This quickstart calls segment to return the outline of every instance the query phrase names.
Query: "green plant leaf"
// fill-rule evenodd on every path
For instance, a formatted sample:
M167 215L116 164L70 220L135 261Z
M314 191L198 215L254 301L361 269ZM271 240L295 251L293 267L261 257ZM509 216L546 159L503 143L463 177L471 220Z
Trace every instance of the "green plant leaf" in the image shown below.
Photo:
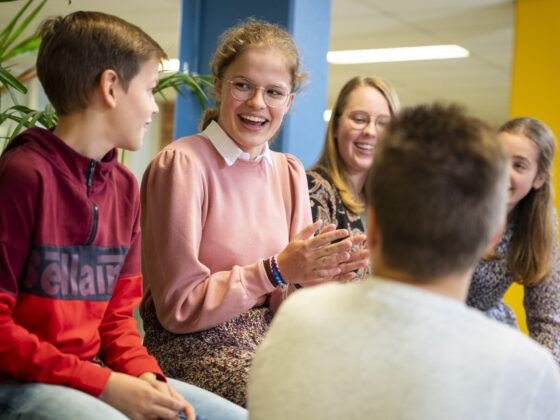
M9 93L12 100L13 104L18 105L19 103L18 98L17 100L16 94L11 86L7 85L6 87Z
M6 50L7 46L6 44L17 22L22 15L29 6L34 0L28 0L26 3L12 19L0 34L0 57L2 57L5 50Z
M41 124L44 128L50 128L58 123L58 118L54 109L51 104L48 104L43 111L35 110L23 105L15 105L11 107L3 113L7 115L10 120L20 123L23 119L23 124L27 128L33 127L37 125L37 123Z
M195 75L179 71L174 73L164 75L159 81L153 93L159 93L166 100L163 90L170 88L174 89L180 96L185 97L182 87L184 87L196 94L202 108L206 108L206 101L208 100L208 96L204 90L212 86L213 77L208 75Z
M22 105L15 105L0 114L0 125L9 120L17 123L16 127L12 130L6 138L9 141L25 129L37 126L39 124L46 128L49 128L57 124L58 119L51 105L49 103L43 111L34 110ZM3 149L5 148L7 144L3 144Z
M15 121L19 124L13 129L11 133L9 133L9 140L10 140L17 136L20 132L29 127L28 120L33 117L33 112L26 114L21 117L19 117L12 115L8 115L8 119Z
M50 128L54 126L58 123L58 117L54 108L51 104L47 104L43 112L43 116L41 120L41 122L45 128Z
M31 36L20 43L16 46L11 49L2 57L0 57L0 63L8 59L26 55L36 54L39 48L42 39L32 36Z
M0 82L8 88L11 87L23 93L27 93L27 88L20 82L8 71L0 65Z
M11 140L16 136L22 131L27 128L33 127L39 118L40 118L39 111L30 110L30 111L20 116L13 114L6 114L7 119L17 122L16 127L9 134L8 139Z
M3 46L2 51L0 51L0 57L3 56L6 50L20 35L27 27L31 21L32 21L42 8L47 0L42 0L40 4L27 16L19 27L17 27ZM27 5L24 7L27 8Z

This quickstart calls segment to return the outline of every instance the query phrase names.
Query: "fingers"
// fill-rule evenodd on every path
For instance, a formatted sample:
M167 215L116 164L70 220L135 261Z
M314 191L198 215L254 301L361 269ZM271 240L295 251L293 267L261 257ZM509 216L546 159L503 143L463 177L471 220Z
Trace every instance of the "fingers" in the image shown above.
M301 283L304 284L304 285L309 282L316 282L316 281L334 277L340 275L341 273L341 269L337 266L338 267L328 268L321 268L314 271L314 278L308 280Z
M324 233L330 232L336 230L336 225L331 223L327 225L320 230L319 234Z
M336 229L336 227L333 223L326 226L313 238L313 234L319 230L323 222L319 220L307 226L293 238L301 241L310 239L312 244L315 248L331 242L348 236L348 231L345 229Z
M183 411L187 416L186 407L188 405L190 406L182 397L177 398L175 395L170 395L170 393L167 389L165 392L159 392L153 396L153 404L151 414L159 418L170 419L176 418L179 411ZM194 419L194 415L192 418Z
M324 256L316 258L312 265L311 269L314 271L317 270L333 268L338 267L338 265L350 259L350 254L343 249L342 248L341 252L327 252Z
M325 232L325 228L321 233L309 240L310 246L311 249L315 249L323 247L325 245L343 238L346 238L348 235L348 230L344 229L339 229Z
M163 394L171 396L171 395L168 389L169 389L169 387L167 383L155 379L154 381L150 381L150 384L156 389Z
M352 242L353 246L357 245L366 241L367 237L366 235L359 233L357 234L356 234L350 238Z
M327 245L322 246L314 251L315 259L320 259L334 254L338 254L347 253L352 247L352 240L343 240L338 242Z
M196 420L196 416L194 408L188 403L187 403L183 411L187 420Z
M317 280L323 278L337 276L336 281L347 281L355 276L354 271L359 269L368 265L368 258L369 254L367 250L359 250L361 251L343 252L322 257L317 259L313 272L314 273L313 280Z
M355 276L356 278L356 273L352 272L350 272L348 273L340 274L336 276L332 277L331 281L335 282L339 282L343 283L353 279Z
M353 271L360 268L367 266L369 262L369 251L366 249L352 252L349 253L349 258L341 264L339 265L343 273L350 271Z
M190 404L166 382L160 381L156 378L154 374L148 373L145 373L139 376L139 378L149 383L159 393L154 398L155 405L153 415L163 418L178 418L177 414L179 411L183 411L188 420L192 420L189 416L192 414L192 419L194 420L194 410ZM155 411L159 409L162 414L159 414Z
M182 401L184 404L184 409L182 410L187 420L195 420L196 417L194 408L173 388L169 385L168 384L169 391L172 396L176 399Z
M316 231L321 227L322 222L323 221L319 220L307 226L294 237L293 239L301 240L305 240L311 238Z
M344 263L339 265L342 274L352 272L359 269L367 266L369 261L365 260L358 260L360 261Z
M366 248L362 250L354 251L349 253L350 257L348 261L347 260L348 263L355 262L359 262L363 263L363 267L369 263L369 252Z

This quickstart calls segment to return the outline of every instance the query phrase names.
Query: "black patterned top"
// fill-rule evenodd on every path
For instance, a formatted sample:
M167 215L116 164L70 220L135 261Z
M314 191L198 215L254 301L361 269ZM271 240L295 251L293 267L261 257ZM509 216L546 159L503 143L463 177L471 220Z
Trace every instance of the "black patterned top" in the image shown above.
M330 177L324 169L318 167L314 167L306 172L309 190L313 222L322 219L324 225L335 224L338 229L347 229L351 235L359 233L365 233L364 225L359 214L354 213L347 208L342 201L339 194ZM366 277L370 272L370 266L357 270L356 276L353 280ZM367 248L365 242L354 247L353 250L359 250Z
M513 310L503 300L504 295L514 281L513 275L507 267L506 255L509 243L511 239L514 227L512 223L508 223L503 235L494 251L499 258L495 260L482 262L477 266L473 276L467 299L467 304L485 312L489 317L513 326L517 326L516 318ZM537 286L524 286L524 306L527 317L527 326L531 337L550 350L557 362L560 363L560 266L558 250L558 242L556 239L553 251L554 255L552 270L547 279ZM557 217L555 212L554 238L558 238L558 226Z

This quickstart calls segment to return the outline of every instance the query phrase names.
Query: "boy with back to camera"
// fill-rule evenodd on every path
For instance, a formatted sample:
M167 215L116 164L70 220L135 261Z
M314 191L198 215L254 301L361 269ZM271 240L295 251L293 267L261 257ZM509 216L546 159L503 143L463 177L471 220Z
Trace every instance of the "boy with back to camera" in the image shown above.
M299 291L289 298L279 310L253 362L248 391L248 406L251 419L381 419L385 420L560 419L560 374L550 354L531 339L510 328L488 318L464 304L473 270L480 259L498 240L505 221L508 178L507 156L494 131L481 121L467 116L457 106L423 105L406 109L396 116L375 152L375 164L370 171L366 188L368 199L368 244L376 276L357 283L323 285Z
M140 240L138 187L135 178L118 160L117 148L137 150L157 108L152 92L158 81L158 67L165 54L159 45L139 28L117 17L95 12L78 12L47 20L39 30L42 41L37 60L37 74L59 117L59 123L52 131L33 127L15 138L0 158L0 418L61 419L176 418L181 414L192 420L196 417L191 403L204 418L245 418L244 410L210 393L178 381L166 380L154 358L143 347L132 312L141 299ZM104 366L95 361L96 355L103 362Z

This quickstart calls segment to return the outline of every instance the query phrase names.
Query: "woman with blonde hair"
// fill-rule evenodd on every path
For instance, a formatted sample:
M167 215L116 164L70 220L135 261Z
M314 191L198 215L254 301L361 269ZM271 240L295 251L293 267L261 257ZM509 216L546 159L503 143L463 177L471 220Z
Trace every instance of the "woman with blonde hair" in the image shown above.
M336 101L328 126L323 150L318 161L307 173L313 220L321 220L325 225L334 224L340 229L347 229L352 235L365 233L364 204L363 189L368 171L373 162L373 154L376 145L393 116L399 111L400 105L396 93L390 84L380 77L365 77L357 76L347 82L341 90ZM367 274L368 268L364 267L357 271L357 278L362 278ZM363 249L366 243L360 243L355 249Z

